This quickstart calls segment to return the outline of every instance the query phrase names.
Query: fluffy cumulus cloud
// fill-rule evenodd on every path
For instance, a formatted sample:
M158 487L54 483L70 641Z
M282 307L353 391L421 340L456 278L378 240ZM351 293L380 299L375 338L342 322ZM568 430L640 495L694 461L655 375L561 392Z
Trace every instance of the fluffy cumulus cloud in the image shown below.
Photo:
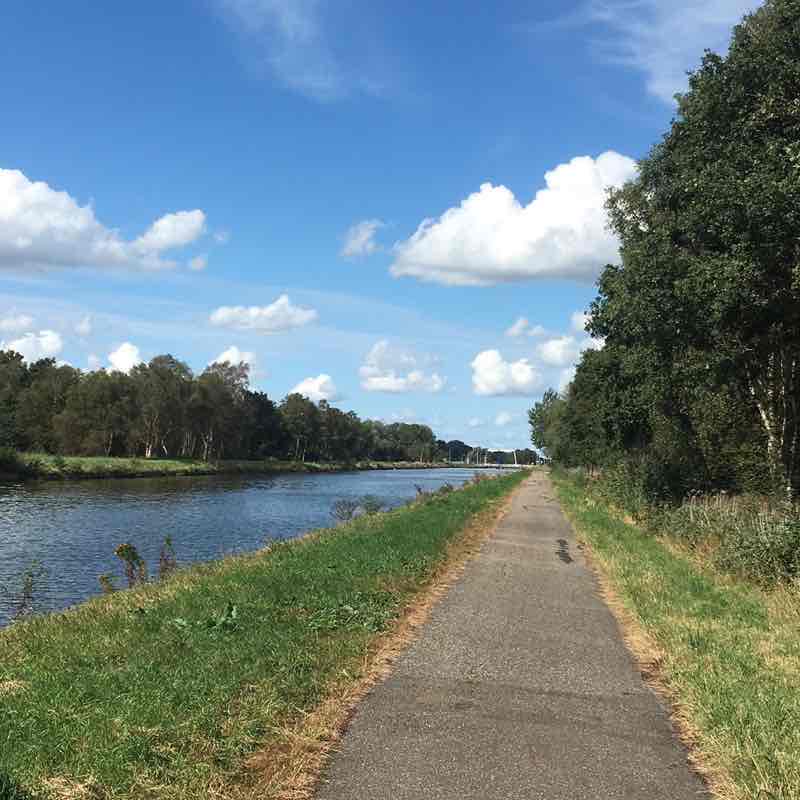
M54 358L60 354L63 348L63 340L59 333L45 328L37 333L29 332L14 340L0 342L0 350L10 350L21 354L27 362L31 363L43 358Z
M673 103L674 95L687 89L687 71L698 68L705 48L723 54L727 49L731 29L743 15L761 5L760 0L707 0L701 3L693 0L590 0L576 20L593 25L594 41L600 44L600 53L603 58L630 66L644 73L649 92L667 103ZM611 31L609 36L598 36L598 23Z
M439 219L425 219L410 238L396 245L392 273L450 285L482 285L538 278L568 278L587 281L593 279L607 262L618 260L618 240L608 229L604 205L608 188L618 186L635 176L636 166L632 159L608 150L596 158L582 155L545 173L545 185L527 205L523 205L508 188L485 183L457 207L449 209Z
M0 169L0 268L32 268L81 267L157 269L174 267L176 262L162 257L165 251L188 244L203 233L206 215L200 210L176 212L157 219L142 236L132 241L125 240L114 230L106 227L98 221L90 205L82 206L66 192L53 189L46 182L33 182L19 170Z
M317 310L299 307L292 304L288 295L284 294L268 306L223 306L216 309L210 316L210 322L216 326L242 330L252 330L266 334L270 334L301 327L314 321L318 318Z
M0 317L0 333L17 333L30 329L34 322L34 318L29 315L21 313L17 313L12 311Z
M338 400L341 396L331 376L326 374L317 375L319 376L306 378L295 386L290 393L295 393L303 395L313 402L317 403L323 400L331 402Z
M84 338L90 335L92 331L92 323L90 315L85 315L75 326L75 332L80 336Z
M378 230L386 225L379 219L369 219L357 223L350 227L345 235L343 246L340 253L344 258L353 258L371 255L381 248L375 240Z
M495 420L495 425L499 427L504 427L510 424L514 419L514 415L509 412L501 412L496 415Z
M403 348L393 346L385 339L379 341L371 348L359 370L362 388L371 392L401 393L413 391L440 392L446 384L446 379L434 371L428 373L424 368L434 360L429 357L421 357Z
M245 363L252 368L255 367L257 359L255 353L241 350L235 345L231 345L208 364L216 363L220 364L227 362L233 365L237 365L241 363Z
M129 342L125 342L109 353L108 359L111 369L117 371L125 373L130 372L133 367L142 362L142 358L138 347Z
M520 317L505 331L505 335L510 338L519 338L526 335L532 337L536 337L543 336L546 332L543 326L537 324L533 325L524 317Z
M145 233L134 242L134 246L144 253L159 253L166 250L184 246L196 240L205 231L205 213L199 209L191 211L182 211L167 214L155 221Z
M536 390L540 382L540 377L531 363L525 358L511 362L504 359L499 351L491 349L479 353L471 363L473 389L475 394L485 396L520 395L530 395Z
M102 366L102 360L95 354L89 354L87 357L87 367L89 371L94 371L99 370Z
M579 342L576 337L569 335L565 335L548 339L540 343L536 348L536 352L541 361L550 366L564 366L575 361L578 357L581 351L586 347L585 343Z

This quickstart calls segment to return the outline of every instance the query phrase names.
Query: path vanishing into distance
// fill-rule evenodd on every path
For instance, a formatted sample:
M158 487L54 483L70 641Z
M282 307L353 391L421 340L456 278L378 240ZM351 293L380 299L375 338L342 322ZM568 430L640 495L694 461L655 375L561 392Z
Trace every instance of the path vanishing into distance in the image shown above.
M511 509L422 627L418 637L394 666L391 675L362 701L321 779L316 796L318 800L613 800L620 798L679 800L708 797L702 781L689 769L686 751L673 733L667 713L654 693L646 687L577 544L571 526L563 516L547 475L538 471L514 495Z

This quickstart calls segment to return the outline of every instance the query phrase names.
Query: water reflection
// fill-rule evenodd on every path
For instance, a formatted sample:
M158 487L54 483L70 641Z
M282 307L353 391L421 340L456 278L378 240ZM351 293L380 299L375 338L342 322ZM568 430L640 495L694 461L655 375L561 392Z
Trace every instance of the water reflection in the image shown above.
M37 611L59 610L98 593L98 575L105 573L121 574L113 549L124 540L133 543L150 566L157 565L159 549L166 535L172 538L180 562L200 561L258 548L265 540L291 538L311 529L332 524L331 507L337 499L374 495L393 508L414 497L417 484L430 491L448 482L458 486L472 476L472 470L406 470L324 474L292 474L265 476L213 476L123 479L58 483L46 482L0 485L0 588L0 625L7 623L19 596L24 572L35 562L43 566L47 577L37 582L33 601Z

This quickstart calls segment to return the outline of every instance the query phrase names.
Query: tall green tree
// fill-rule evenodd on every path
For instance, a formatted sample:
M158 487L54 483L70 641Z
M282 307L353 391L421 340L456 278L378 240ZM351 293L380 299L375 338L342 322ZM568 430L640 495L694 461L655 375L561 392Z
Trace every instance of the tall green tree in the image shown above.
M800 88L800 0L767 0L764 6L749 16L735 29L727 57L707 53L699 70L691 76L689 92L680 97L676 119L662 142L640 164L639 178L609 196L610 222L622 241L622 266L607 268L600 282L600 296L593 307L590 330L613 345L649 351L663 379L659 402L670 419L679 420L686 436L697 436L682 402L682 391L701 370L714 385L733 387L754 406L764 434L765 458L774 476L788 491L797 491L800 381Z

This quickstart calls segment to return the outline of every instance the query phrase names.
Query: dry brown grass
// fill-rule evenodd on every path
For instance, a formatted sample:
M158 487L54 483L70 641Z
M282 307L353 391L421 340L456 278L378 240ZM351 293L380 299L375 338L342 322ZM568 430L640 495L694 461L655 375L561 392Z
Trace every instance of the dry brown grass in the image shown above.
M436 604L459 578L469 560L475 555L509 509L514 492L497 508L488 510L476 516L462 534L449 545L446 559L429 584L405 609L392 629L377 640L366 656L355 674L346 676L333 687L324 701L293 724L280 730L275 741L249 758L244 781L235 787L220 787L219 797L244 800L310 800L326 764L345 731L359 703L374 686L387 678L395 662L415 638Z

